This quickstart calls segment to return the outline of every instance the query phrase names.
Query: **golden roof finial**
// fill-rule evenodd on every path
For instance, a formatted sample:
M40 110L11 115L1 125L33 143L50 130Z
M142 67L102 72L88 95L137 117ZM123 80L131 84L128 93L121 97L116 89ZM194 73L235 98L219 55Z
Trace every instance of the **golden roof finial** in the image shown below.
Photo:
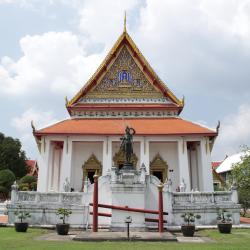
M124 18L124 32L126 32L126 11L125 9Z

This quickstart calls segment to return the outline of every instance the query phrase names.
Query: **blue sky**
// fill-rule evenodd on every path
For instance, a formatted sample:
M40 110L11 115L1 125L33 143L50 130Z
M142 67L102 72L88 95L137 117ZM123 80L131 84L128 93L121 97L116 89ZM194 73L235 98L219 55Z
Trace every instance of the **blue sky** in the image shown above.
M172 91L181 99L184 94L186 102L182 117L212 128L216 128L217 120L221 120L221 130L213 151L213 159L223 159L226 155L239 151L239 145L250 144L250 26L250 0L189 0L165 0L104 0L0 0L0 106L1 116L0 131L8 135L20 138L28 157L36 158L37 154L35 143L31 133L30 121L33 120L37 127L42 127L48 124L68 117L64 104L65 95L70 99L88 79L103 59L122 31L124 10L127 10L127 23L129 33L157 73Z

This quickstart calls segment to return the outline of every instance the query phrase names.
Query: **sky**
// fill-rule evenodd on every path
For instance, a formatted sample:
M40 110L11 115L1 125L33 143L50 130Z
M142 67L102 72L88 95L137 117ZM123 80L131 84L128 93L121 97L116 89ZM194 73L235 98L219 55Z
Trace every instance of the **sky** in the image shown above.
M212 160L223 160L226 156L240 151L240 145L250 145L250 0L95 0L0 0L0 132L20 139L28 158L36 158L38 153L30 124L32 119L37 129L69 117L65 107L65 96L71 99L93 74L123 30L124 11L127 11L127 31L160 77L178 98L185 96L185 106L181 117L214 129L220 119L221 124L219 136L216 140L212 155Z

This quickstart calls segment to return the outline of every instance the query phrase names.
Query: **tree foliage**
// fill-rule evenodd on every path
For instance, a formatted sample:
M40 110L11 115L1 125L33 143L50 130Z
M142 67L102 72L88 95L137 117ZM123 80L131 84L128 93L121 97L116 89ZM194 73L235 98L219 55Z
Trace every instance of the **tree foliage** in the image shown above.
M239 200L240 204L241 203L244 210L244 216L246 212L246 211L250 206L250 150L248 147L244 147L244 154L241 158L240 162L233 165L233 168L231 174L231 181L236 183L238 188Z
M35 191L37 187L37 181L36 177L28 175L26 175L20 179L19 184L19 189L22 191L33 191L31 190Z
M0 192L5 194L5 196L6 194L7 196L11 189L11 186L15 180L15 176L13 172L11 170L5 169L7 170L1 170L0 173Z
M0 170L8 169L10 170L15 174L16 178L20 178L24 176L27 172L26 163L26 157L25 153L21 148L21 144L19 140L11 137L5 137L5 135L1 133L0 134Z

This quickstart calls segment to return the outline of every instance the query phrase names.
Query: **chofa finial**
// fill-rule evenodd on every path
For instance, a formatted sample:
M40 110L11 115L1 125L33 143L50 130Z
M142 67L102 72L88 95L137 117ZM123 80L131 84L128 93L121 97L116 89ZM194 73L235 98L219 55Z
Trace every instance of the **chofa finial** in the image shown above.
M65 105L67 108L68 104L68 100L66 95L65 100Z
M124 32L126 32L126 10L124 13Z
M34 124L33 120L31 120L31 125L33 134L34 134L36 130Z
M218 135L219 133L220 125L220 121L218 121L218 123L216 127L216 131Z

